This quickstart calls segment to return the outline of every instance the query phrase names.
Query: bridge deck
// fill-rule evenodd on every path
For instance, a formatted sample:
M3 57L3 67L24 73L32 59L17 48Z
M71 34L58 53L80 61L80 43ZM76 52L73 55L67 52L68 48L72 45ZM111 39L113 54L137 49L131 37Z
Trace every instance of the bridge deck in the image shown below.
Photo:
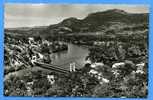
M51 64L48 64L40 62L35 62L36 65L45 69L46 69L58 72L63 73L70 73L69 69L69 65L67 68L62 68L62 66L55 65ZM76 69L77 70L78 70L77 66Z

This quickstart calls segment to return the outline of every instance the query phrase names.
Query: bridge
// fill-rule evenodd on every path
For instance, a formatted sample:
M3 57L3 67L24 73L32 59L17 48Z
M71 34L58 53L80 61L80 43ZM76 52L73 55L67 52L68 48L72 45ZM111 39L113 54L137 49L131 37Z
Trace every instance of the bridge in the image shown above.
M39 61L33 63L35 64L35 65L42 68L57 72L65 74L71 73L70 72L79 70L81 65L76 62L71 63L71 62L60 65L47 64L42 62L37 62ZM61 67L66 64L71 64L66 68ZM79 66L79 67L78 68L78 66Z

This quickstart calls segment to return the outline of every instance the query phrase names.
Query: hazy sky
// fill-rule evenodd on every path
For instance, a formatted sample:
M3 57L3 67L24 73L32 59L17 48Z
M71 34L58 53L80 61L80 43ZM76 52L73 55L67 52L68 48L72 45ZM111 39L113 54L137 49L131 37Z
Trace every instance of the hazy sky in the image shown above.
M71 17L75 17L81 19L85 17L90 13L94 12L107 10L110 9L121 9L131 13L148 13L149 11L149 10L148 6L144 5L118 5L116 4L112 5L104 4L106 5L98 4L5 4L5 9L4 18L5 16L4 25L5 28L18 27L24 27L37 26L41 26L46 25L55 24L61 21L66 18Z

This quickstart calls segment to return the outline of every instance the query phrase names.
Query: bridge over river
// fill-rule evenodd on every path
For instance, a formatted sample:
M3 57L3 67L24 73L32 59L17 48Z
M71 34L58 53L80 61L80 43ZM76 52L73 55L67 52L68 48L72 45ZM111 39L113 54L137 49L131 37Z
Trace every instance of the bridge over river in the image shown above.
M40 62L34 62L37 67L39 67L53 71L66 74L70 73L70 72L75 70L75 71L80 69L78 68L82 68L80 67L81 65L80 64L73 62L74 63L70 63L70 65L65 68L62 67L62 64L61 66L50 64L48 64ZM71 67L74 67L74 70L72 70L73 68ZM74 66L71 65L75 64L74 65ZM67 66L67 63L66 64Z
M66 73L70 72L70 64L75 64L75 66L76 70L77 70L83 67L85 63L85 59L89 52L89 50L87 48L80 46L69 43L67 43L68 47L68 50L66 51L59 52L51 54L52 63L51 64L47 64L39 62L34 63L36 64L36 67L40 67L45 69L52 70L64 73Z

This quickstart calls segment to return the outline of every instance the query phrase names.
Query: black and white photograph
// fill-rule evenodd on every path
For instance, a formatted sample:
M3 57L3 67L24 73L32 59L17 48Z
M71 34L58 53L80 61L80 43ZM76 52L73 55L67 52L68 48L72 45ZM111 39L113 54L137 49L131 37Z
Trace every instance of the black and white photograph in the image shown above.
M81 97L104 98L147 98L148 94L148 68L149 22L149 5L131 4L65 4L25 3L5 3L4 8L4 67L3 84L4 82L3 93L4 96L41 97Z

